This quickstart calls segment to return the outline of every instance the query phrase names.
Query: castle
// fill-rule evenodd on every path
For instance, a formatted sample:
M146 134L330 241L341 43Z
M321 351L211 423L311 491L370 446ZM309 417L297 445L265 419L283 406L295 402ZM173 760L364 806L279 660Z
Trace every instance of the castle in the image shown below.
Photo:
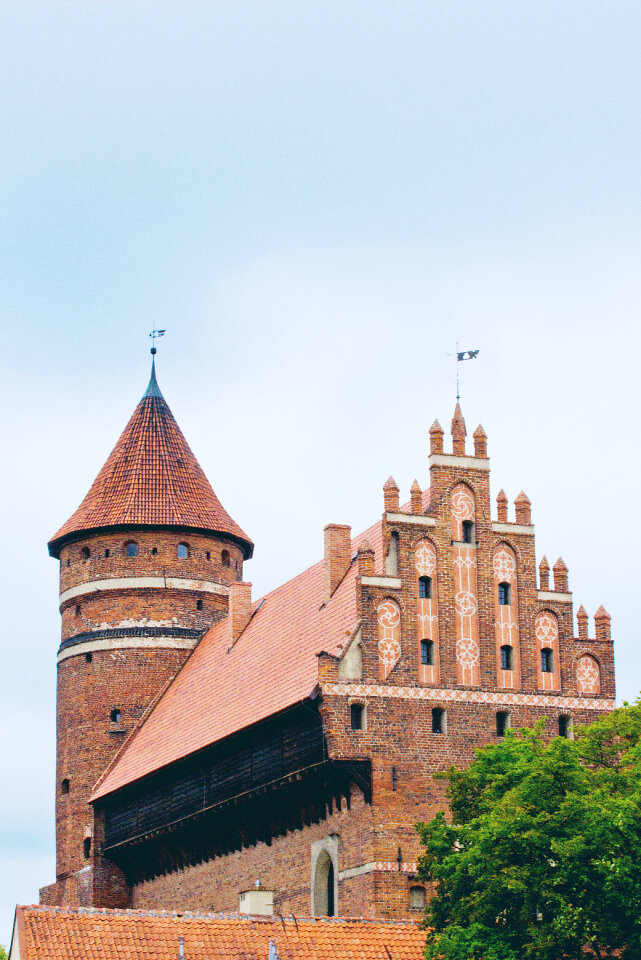
M267 913L392 918L420 916L426 893L415 875L419 844L414 825L444 807L444 788L433 772L470 761L476 748L544 717L547 734L571 736L573 724L588 722L614 707L614 668L609 615L601 606L595 616L595 636L589 636L587 613L579 607L576 632L565 563L536 562L530 501L522 492L515 500L513 520L502 490L492 511L487 436L479 426L468 449L465 423L458 403L451 424L452 450L446 452L439 422L429 430L429 487L414 483L404 505L392 477L384 484L382 517L355 538L347 525L329 524L324 531L324 557L315 565L255 602L242 572L254 549L250 538L222 507L160 392L153 365L149 386L82 504L48 544L51 555L59 560L62 638L58 653L56 810L56 882L41 890L42 904L220 911Z

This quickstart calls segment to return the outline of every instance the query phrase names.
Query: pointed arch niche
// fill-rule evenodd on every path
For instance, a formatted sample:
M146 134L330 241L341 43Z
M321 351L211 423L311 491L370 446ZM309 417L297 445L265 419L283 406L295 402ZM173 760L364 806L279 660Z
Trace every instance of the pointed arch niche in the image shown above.
M475 500L473 492L466 484L460 483L453 488L450 502L451 506L454 593L455 611L457 682L464 685L480 685L479 631L478 624L477 579L475 531Z
M401 652L401 623L400 608L397 602L391 598L387 598L378 605L377 612L378 632L379 678L384 682L399 661Z
M501 543L494 549L493 560L493 577L496 653L498 686L507 689L517 689L521 686L520 673L520 657L517 568L516 556L511 546L506 543Z
M560 691L560 678L559 645L558 641L559 633L557 616L551 610L543 610L538 613L535 619L535 637L537 642L538 656L537 671L539 688L543 690Z
M429 539L422 539L417 544L414 551L414 561L416 576L417 604L417 634L419 683L424 684L437 684L440 680L437 593L437 560L435 546Z

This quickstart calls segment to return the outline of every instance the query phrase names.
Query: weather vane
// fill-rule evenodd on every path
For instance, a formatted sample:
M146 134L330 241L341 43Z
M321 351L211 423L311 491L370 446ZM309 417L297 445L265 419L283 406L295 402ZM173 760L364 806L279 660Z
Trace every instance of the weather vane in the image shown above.
M456 359L456 399L458 403L460 400L459 368L460 362L477 358L479 353L479 349L474 350L460 351L458 350L459 345L457 341L455 354L449 354L449 356L455 355Z
M152 340L152 347L150 351L153 357L157 353L157 349L155 346L155 339L162 337L166 332L165 328L161 330L153 329L149 334L149 336Z

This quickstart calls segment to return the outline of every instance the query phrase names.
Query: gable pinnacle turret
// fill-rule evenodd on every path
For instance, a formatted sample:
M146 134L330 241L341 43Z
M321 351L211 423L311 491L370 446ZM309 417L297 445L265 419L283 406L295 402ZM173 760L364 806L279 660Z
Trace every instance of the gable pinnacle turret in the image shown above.
M80 506L49 542L49 553L56 558L66 541L90 530L144 526L176 527L207 532L230 537L238 542L247 558L252 557L253 543L224 509L188 444L159 388L156 376L154 358L148 386L123 432Z
M453 444L453 455L465 456L465 449L466 427L465 423L459 403L457 402L451 424L451 432Z

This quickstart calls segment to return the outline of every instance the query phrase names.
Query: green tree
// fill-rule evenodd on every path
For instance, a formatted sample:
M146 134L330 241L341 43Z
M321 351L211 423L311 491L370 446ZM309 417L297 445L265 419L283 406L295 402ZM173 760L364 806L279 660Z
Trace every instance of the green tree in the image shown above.
M504 740L478 751L470 768L446 772L452 823L441 814L418 828L425 851L419 863L420 878L434 885L435 892L426 909L427 940L426 957L447 960L535 960L641 958L641 704L616 709L589 726L578 728L574 740L544 737L542 721L531 730L507 731Z

